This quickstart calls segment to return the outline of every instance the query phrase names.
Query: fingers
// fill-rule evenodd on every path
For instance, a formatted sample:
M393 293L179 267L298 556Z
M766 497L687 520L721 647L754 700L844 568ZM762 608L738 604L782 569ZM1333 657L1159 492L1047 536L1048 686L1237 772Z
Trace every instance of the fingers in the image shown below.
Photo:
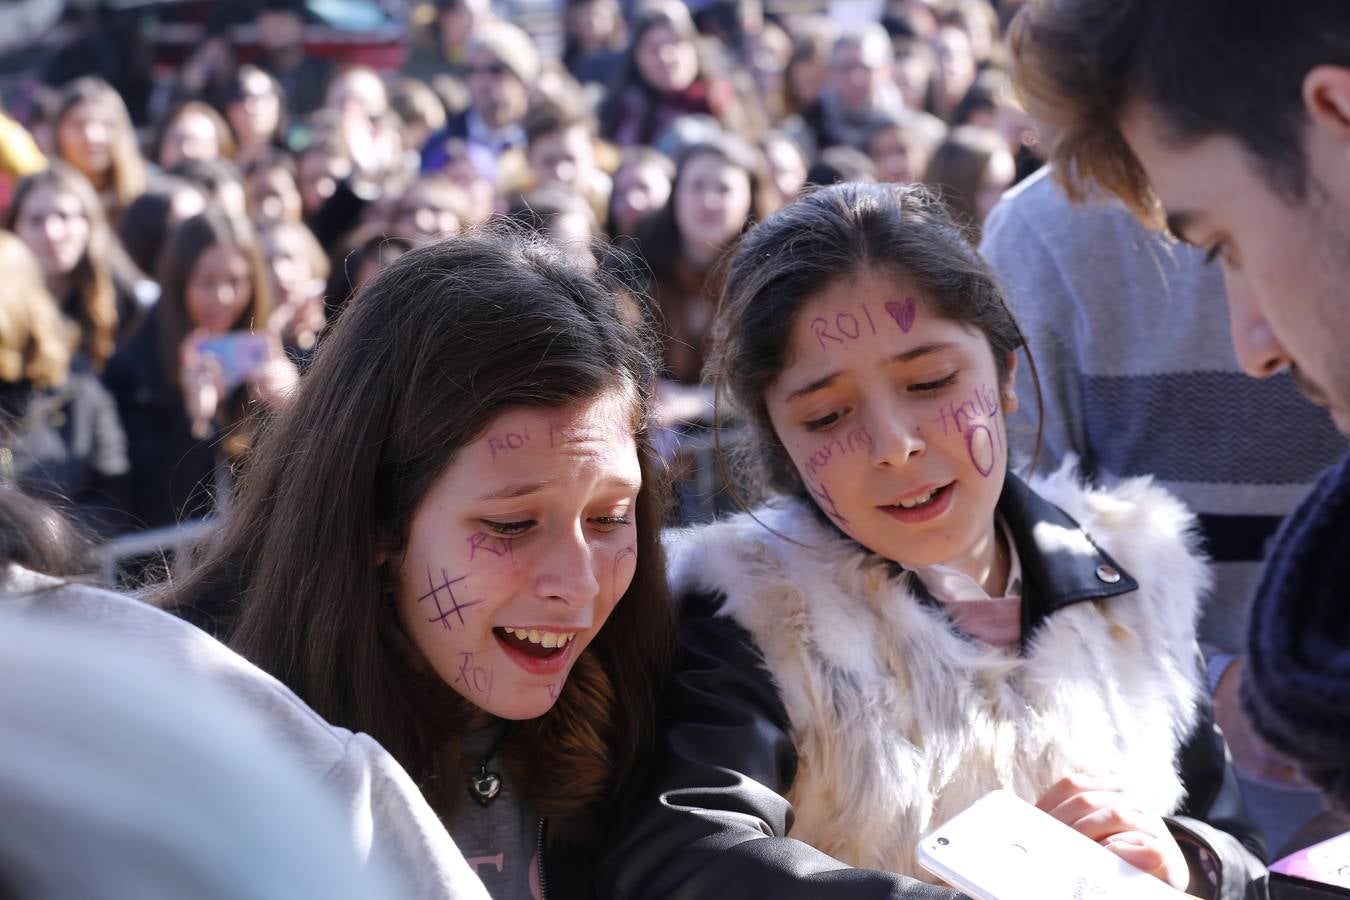
M1084 773L1077 773L1059 780L1036 802L1036 806L1044 811L1050 812L1074 796L1087 792L1113 791L1119 793L1124 787L1111 777Z
M1160 873L1167 861L1167 856L1162 846L1149 835L1128 832L1113 837L1104 842L1102 846L1129 864L1147 873L1161 877Z
M1095 841L1100 841L1115 835L1132 832L1156 835L1162 826L1161 819L1129 806L1122 793L1107 791L1090 791L1075 795L1048 812L1056 818Z

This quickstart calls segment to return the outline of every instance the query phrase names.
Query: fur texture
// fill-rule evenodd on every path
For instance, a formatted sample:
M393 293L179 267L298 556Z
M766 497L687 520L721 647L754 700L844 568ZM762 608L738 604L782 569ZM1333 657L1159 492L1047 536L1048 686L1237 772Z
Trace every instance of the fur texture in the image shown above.
M789 715L800 767L788 795L797 813L791 834L853 866L882 869L932 881L915 863L916 841L989 790L1002 787L1033 801L1059 778L1080 771L1118 774L1136 792L1135 805L1160 815L1175 811L1185 796L1176 768L1178 750L1195 725L1200 683L1194 638L1199 601L1209 582L1208 568L1193 546L1192 516L1178 501L1143 478L1106 492L1086 490L1068 467L1031 487L1082 524L1082 531L1038 522L1036 543L1067 553L1096 553L1085 532L1139 582L1141 590L1105 600L1079 602L1055 613L1039 627L1025 657L1018 658L974 642L955 632L943 611L922 605L883 560L826 529L803 506L791 501L757 511L764 524L799 543L786 542L746 515L671 536L671 573L677 592L714 591L725 595L723 610L754 636Z

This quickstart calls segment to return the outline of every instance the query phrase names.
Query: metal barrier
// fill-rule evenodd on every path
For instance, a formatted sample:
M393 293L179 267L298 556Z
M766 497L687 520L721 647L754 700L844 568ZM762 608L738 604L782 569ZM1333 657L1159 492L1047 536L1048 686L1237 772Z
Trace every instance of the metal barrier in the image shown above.
M209 533L217 523L213 517L125 535L112 540L100 547L101 573L104 583L131 590L144 589L172 575L177 556L186 546ZM163 578L146 575L163 570Z

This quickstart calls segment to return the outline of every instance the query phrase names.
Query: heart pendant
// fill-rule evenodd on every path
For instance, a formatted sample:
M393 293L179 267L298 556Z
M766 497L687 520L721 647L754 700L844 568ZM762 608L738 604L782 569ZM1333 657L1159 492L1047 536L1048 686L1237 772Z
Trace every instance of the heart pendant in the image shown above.
M480 805L486 807L496 798L501 789L501 777L494 771L470 774L468 787L469 795Z

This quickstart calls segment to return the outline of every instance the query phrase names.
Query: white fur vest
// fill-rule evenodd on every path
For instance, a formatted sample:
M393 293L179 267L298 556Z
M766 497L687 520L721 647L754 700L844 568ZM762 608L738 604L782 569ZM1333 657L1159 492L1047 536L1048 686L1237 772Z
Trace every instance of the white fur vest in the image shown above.
M922 836L993 788L1005 788L1032 802L1058 779L1078 771L1120 775L1140 808L1162 815L1175 811L1185 795L1177 771L1177 752L1194 727L1200 682L1194 632L1199 600L1209 584L1209 569L1192 547L1192 516L1178 501L1143 478L1107 491L1087 491L1067 468L1030 486L1079 523L1024 522L1041 551L1097 555L1085 533L1139 582L1139 590L1061 607L1039 625L1020 658L987 647L957 634L943 610L921 603L885 561L831 531L795 501L757 511L763 523L805 547L781 540L746 515L671 536L671 574L678 593L717 591L726 597L722 612L747 629L762 652L789 717L800 764L788 795L797 815L790 834L853 866L882 869L932 881L915 863L915 845Z

